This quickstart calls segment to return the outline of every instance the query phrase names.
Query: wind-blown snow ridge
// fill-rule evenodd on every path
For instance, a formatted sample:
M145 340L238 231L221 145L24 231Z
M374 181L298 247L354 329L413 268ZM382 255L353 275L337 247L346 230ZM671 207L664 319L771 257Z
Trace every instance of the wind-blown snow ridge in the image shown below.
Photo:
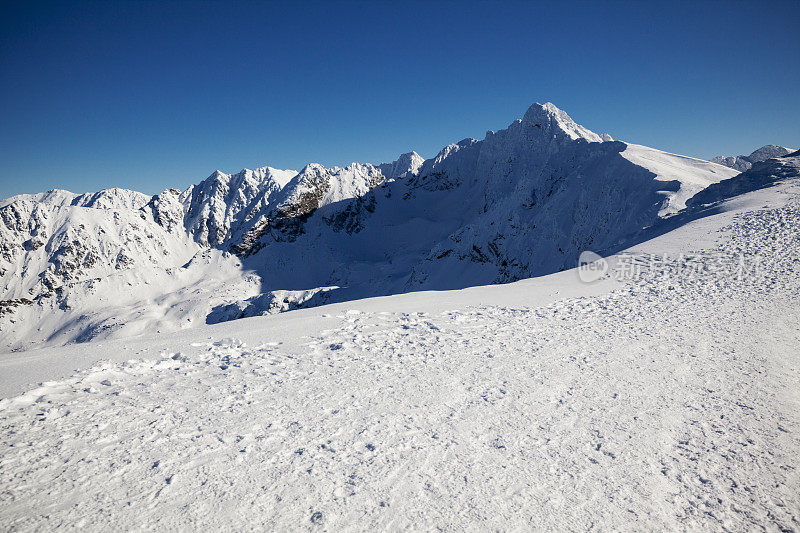
M696 194L712 184L731 177L732 173L728 170L710 162L694 158L667 153L643 146L628 143L622 156L634 163L651 171L656 175L655 179L661 181L677 181L681 184L676 192L665 192L667 199L659 212L659 216L664 217L673 215L684 209L688 200Z

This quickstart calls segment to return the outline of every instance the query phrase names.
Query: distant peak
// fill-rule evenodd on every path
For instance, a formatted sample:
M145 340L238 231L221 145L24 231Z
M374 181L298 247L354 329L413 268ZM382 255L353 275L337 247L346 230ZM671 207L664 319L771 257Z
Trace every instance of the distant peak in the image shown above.
M203 182L205 183L209 183L217 181L226 180L229 178L229 175L217 169Z
M552 103L550 102L546 102L545 104L541 105L542 108L553 114L564 113L564 112Z
M757 149L747 156L743 155L735 156L717 156L710 160L715 163L723 165L743 172L751 168L753 164L773 158L782 157L792 152L793 149L771 144Z
M412 151L405 153L400 155L395 163L406 165L411 164L415 164L424 160L419 154L412 150Z
M747 158L752 163L763 161L770 158L779 157L786 155L792 151L791 149L777 145L770 144L753 151Z

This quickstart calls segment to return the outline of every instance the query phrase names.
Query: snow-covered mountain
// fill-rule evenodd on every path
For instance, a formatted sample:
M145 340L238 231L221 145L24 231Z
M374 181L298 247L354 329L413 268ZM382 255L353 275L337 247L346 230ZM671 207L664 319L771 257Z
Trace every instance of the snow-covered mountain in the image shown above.
M751 168L753 164L773 158L781 157L794 151L795 150L776 145L766 145L754 151L750 155L728 156L720 156L714 157L711 161L728 167L743 172Z
M534 104L506 129L449 145L424 162L414 151L401 155L395 162L376 165L355 163L343 168L309 164L299 172L265 167L229 175L218 171L185 191L170 189L151 197L118 188L80 196L62 191L13 197L0 203L0 347L16 349L45 344L130 335L150 330L171 331L206 322L214 322L363 297L429 289L445 289L511 281L572 268L582 250L611 251L635 243L653 227L683 212L690 198L714 183L734 177L738 171L720 165L619 141L579 126L563 111L551 104Z
M395 181L375 179L330 203L300 202L299 196L281 192L299 209L291 212L282 207L267 217L257 233L248 235L244 246L235 249L248 267L259 272L267 288L292 286L299 289L339 286L325 293L326 299L337 300L423 289L440 289L510 281L572 267L582 249L604 249L619 245L646 227L683 209L685 200L712 183L735 175L734 171L708 162L669 154L636 145L603 140L551 104L535 105L505 130L489 132L484 140L467 139L447 147L420 166L417 172Z
M3 300L43 295L64 287L74 280L103 277L113 272L138 266L171 264L173 256L181 256L185 262L196 250L186 250L185 239L170 235L161 227L139 217L139 210L145 206L149 199L146 195L122 189L108 189L92 194L77 195L66 191L56 190L41 194L16 196L4 201L0 210L0 295Z

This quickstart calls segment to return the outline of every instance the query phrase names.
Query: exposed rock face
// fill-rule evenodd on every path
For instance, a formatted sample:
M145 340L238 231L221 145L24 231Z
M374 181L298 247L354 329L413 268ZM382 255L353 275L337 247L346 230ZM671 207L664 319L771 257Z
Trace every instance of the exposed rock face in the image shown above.
M793 150L785 147L774 145L766 145L752 152L748 157L749 161L754 164L760 162L770 159L789 155Z
M349 167L328 169L318 164L309 164L290 181L274 198L274 207L257 219L250 230L244 234L242 241L233 245L231 249L237 254L245 256L251 255L271 242L294 242L304 231L304 224L319 208L338 202L354 199L360 199L375 187L383 183L386 179L378 169L368 164L353 163ZM328 224L338 227L358 225L356 221L348 221L355 213L328 219Z
M150 216L152 220L170 232L183 231L183 225L186 200L188 193L183 193L176 189L169 189L153 197L141 210L141 218L146 219L146 215Z
M719 156L711 159L712 162L723 165L736 170L743 172L749 169L756 163L764 161L771 158L782 157L792 152L794 150L785 147L774 145L765 145L747 156L743 155L735 156Z

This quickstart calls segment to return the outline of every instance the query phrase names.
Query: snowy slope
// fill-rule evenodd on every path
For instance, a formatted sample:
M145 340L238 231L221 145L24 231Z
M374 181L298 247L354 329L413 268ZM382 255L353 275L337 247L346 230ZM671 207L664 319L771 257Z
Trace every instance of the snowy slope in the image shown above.
M186 248L185 239L171 237L159 227L141 219L138 209L147 203L148 197L136 192L112 188L95 194L76 195L63 191L54 191L41 195L20 195L8 200L0 210L0 299L36 296L53 291L71 281L100 277L116 271L136 266L179 264L186 261L195 250Z
M176 191L168 191L153 200L139 193L116 189L93 194L77 195L63 191L54 191L41 195L18 195L0 207L0 336L2 347L26 348L45 343L60 344L110 336L128 336L161 329L169 331L204 322L214 306L225 302L232 294L249 296L257 293L260 285L256 276L243 271L237 259L220 250L204 250L182 228L183 209ZM175 198L177 228L156 222L150 210L165 203L165 198Z
M800 315L800 187L797 176L768 181L763 174L741 190L719 185L730 193L759 189L697 211L707 215L610 258L610 273L623 273L627 254L658 254L660 259L638 275L584 285L574 270L509 284L436 293L402 294L220 324L171 334L12 354L0 360L0 428L0 528L12 530L79 529L460 530L793 530L800 515L800 406L798 353ZM759 269L736 275L738 259L761 260Z
M132 204L126 193L119 203L109 203L108 198L89 196L76 196L68 202L39 202L20 198L0 209L0 301L0 329L4 346L28 347L43 342L62 343L110 334L140 333L149 322L137 324L136 311L144 318L158 312L157 300L168 296L171 288L187 288L180 273L186 269L182 268L201 248L183 234L171 233L148 219L137 207L142 199Z
M668 153L643 146L632 144L628 144L622 156L633 163L653 172L656 180L668 182L679 182L679 187L677 191L665 191L664 194L667 198L659 212L660 218L673 215L686 207L687 200L712 184L731 177L735 174L715 164L702 160Z

